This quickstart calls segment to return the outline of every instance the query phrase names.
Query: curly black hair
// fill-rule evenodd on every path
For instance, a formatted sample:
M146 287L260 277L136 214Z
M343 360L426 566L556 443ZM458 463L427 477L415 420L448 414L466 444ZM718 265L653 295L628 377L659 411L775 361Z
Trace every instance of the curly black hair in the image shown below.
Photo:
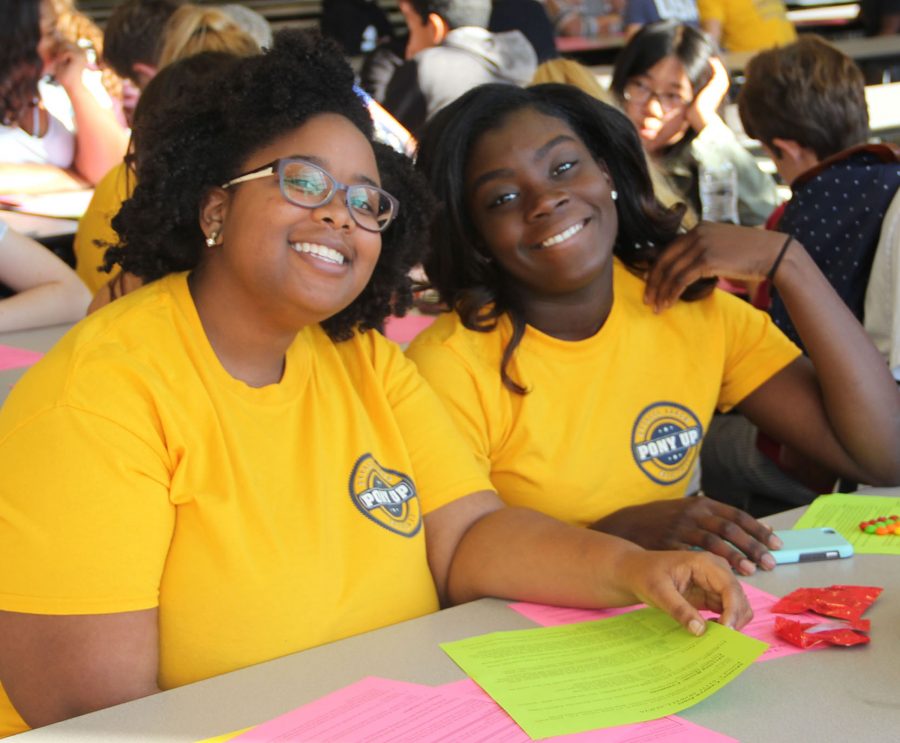
M204 253L204 237L198 219L199 207L207 191L237 176L250 155L319 114L334 113L345 117L372 142L372 121L365 106L353 89L353 73L335 43L314 32L288 29L277 34L271 51L231 63L191 97L183 96L148 113L137 125L141 151L136 160L137 185L131 198L126 200L111 224L120 237L119 244L107 251L107 265L115 264L147 281L198 266ZM418 251L425 245L431 209L426 187L408 160L376 146L375 150L385 187L402 202L397 218L382 236L382 251L370 282L352 304L321 324L334 341L349 338L357 327L362 330L379 327L391 311L403 312L410 302L410 288L406 273L418 260Z
M618 231L613 253L632 269L645 272L680 231L685 210L682 204L668 209L655 197L643 150L635 128L624 114L571 85L543 84L524 89L498 83L476 87L439 112L428 125L418 148L417 167L424 172L440 204L431 231L430 249L424 263L427 275L445 303L458 312L464 327L485 333L495 328L499 317L508 313L513 325L513 334L503 356L500 372L505 387L524 395L525 389L510 378L506 369L525 331L525 313L514 281L483 253L482 242L468 213L465 169L472 149L483 134L502 125L519 110L532 109L562 120L578 135L598 162L605 164L617 191ZM703 280L689 287L682 298L691 300L709 293L715 281Z
M37 85L42 73L42 64L37 50L40 39L40 0L0 0L0 16L3 20L0 30L0 119L4 125L13 125L27 106L31 105L38 95Z

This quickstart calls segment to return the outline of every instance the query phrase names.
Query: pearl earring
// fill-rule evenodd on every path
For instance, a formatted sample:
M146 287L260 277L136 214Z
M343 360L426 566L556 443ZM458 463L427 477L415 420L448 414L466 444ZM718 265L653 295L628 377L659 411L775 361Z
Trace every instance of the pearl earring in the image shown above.
M618 197L618 194L616 190L612 190L611 193L611 197L613 201L616 201Z
M206 245L211 248L216 246L219 233L214 230L205 240Z

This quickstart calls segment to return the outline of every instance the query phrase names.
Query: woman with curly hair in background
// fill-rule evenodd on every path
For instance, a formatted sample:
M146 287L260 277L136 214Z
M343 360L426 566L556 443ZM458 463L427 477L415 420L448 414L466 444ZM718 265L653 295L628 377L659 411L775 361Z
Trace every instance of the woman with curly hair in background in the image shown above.
M85 51L72 44L61 44L42 36L41 0L0 0L0 17L5 21L0 28L0 112L2 119L0 130L0 193L31 193L80 187L82 180L94 185L124 155L127 144L127 133L117 120L113 108L104 106L84 84L83 75L88 63ZM64 92L62 99L51 94L51 86L43 88L49 97L46 101L38 84L44 74L51 74ZM46 31L50 31L55 19L48 4L46 12L50 14Z
M431 211L426 187L403 156L371 144L372 122L352 87L353 75L336 46L285 31L267 54L238 60L193 100L161 110L146 121L148 149L138 161L138 186L114 222L123 244L117 259L148 284L85 319L19 382L0 414L0 707L0 734L41 725L274 658L489 594L588 607L653 602L698 635L705 627L696 605L721 611L724 624L741 627L751 615L745 596L723 561L696 553L651 553L612 537L567 526L532 511L503 508L436 398L398 347L373 330L391 310L402 312L411 302L408 270L418 259Z

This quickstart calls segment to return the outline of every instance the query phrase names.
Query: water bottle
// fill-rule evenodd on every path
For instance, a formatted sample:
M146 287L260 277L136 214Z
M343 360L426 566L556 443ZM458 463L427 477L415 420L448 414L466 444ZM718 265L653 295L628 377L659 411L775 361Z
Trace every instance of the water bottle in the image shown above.
M378 34L377 30L374 25L369 25L364 30L362 34L360 49L361 53L368 53L374 50L377 46Z
M738 191L736 170L731 162L724 161L714 166L700 166L699 175L699 190L702 209L702 219L707 221L739 224L737 204Z

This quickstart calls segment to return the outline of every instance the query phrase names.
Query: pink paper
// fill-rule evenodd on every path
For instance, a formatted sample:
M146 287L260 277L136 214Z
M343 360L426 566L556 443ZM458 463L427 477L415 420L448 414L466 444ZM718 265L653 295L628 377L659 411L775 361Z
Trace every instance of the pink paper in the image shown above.
M596 741L603 743L638 743L654 741L665 743L720 743L737 742L733 738L702 727L679 717L673 715L656 720L575 734L541 739L544 741L566 743L589 743ZM443 685L436 688L448 694L455 694L469 698L491 698L475 682L468 678L460 681ZM530 740L522 731L522 741Z
M0 345L0 370L10 369L31 366L43 357L43 353L28 350L4 345Z
M468 743L530 743L531 739L492 699L470 680L435 688L373 677L369 677L247 731L232 740L273 743L277 741L320 741L356 743L362 740L372 743L406 741L417 743L434 743L464 740ZM735 743L734 739L672 716L654 721L545 739L562 743L705 743Z
M741 631L745 634L765 642L770 646L755 662L764 661L806 651L782 640L775 635L774 628L775 615L769 610L779 599L747 583L742 584L754 613L753 619ZM643 604L620 608L597 610L576 609L520 602L508 605L541 626L553 626L607 618L643 607ZM796 619L820 622L822 618L808 612L802 615L790 615ZM702 612L707 619L716 616L714 612Z
M422 331L434 322L435 318L434 316L411 314L401 318L392 316L387 318L385 322L385 336L399 344L408 344Z

